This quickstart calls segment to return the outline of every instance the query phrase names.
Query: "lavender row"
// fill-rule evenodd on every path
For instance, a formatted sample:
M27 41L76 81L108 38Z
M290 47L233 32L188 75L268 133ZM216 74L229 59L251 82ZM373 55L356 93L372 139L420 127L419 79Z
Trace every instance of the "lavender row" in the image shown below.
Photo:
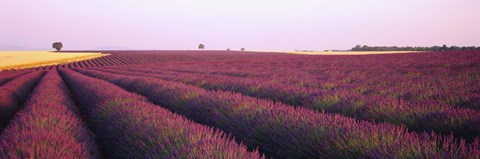
M62 80L57 71L49 71L41 80L24 106L22 110L18 112L0 136L0 158L99 158L100 156L92 134L81 120L77 109L69 95L69 92Z
M0 86L3 85L3 84L8 82L19 76L23 75L29 72L30 71L10 71L6 72L0 72Z
M99 67L110 66L133 65L151 64L156 63L179 61L193 61L216 60L249 58L249 59L262 58L266 58L275 55L273 54L266 54L250 53L230 51L229 52L225 51L203 51L199 52L193 51L113 51L103 50L102 53L110 55L92 59L76 62L66 64L56 65L38 67L31 69L38 70L42 70L59 69L70 68L68 69L77 68ZM79 51L82 52L100 52L97 50L85 51ZM77 52L75 51L65 51L68 52Z
M479 68L476 63L480 62L476 52L434 53L411 54L407 56L394 55L388 56L384 55L366 56L350 56L346 58L342 56L327 57L323 56L303 57L292 56L288 58L258 59L246 60L201 61L193 63L169 63L158 65L146 65L142 67L186 73L221 75L268 81L285 85L293 85L308 88L339 91L343 90L357 92L361 95L369 96L378 94L410 103L427 103L433 105L446 105L454 107L480 110L480 86Z
M178 71L192 73L199 72L203 74L215 74L249 78L255 77L267 79L280 74L290 74L299 75L323 73L324 77L328 76L328 70L342 68L353 68L357 69L370 68L387 68L394 69L398 68L403 69L415 68L421 71L438 68L467 68L471 69L479 66L480 59L478 55L480 51L458 51L456 52L432 52L417 54L401 54L357 56L288 56L274 57L266 59L254 59L211 61L201 61L193 63L189 62L177 63L170 63L150 65L151 67L160 66L164 70Z
M368 97L356 95L346 91L340 92L325 92L317 90L307 89L296 86L277 84L266 82L256 79L245 79L227 76L180 73L165 71L142 69L116 68L118 69L96 68L94 69L108 72L147 77L151 77L180 82L197 86L211 90L220 90L238 92L250 96L267 99L292 105L299 106L319 111L323 111L340 114L359 119L369 121L384 121L399 125L404 125L411 130L419 132L426 131L434 131L438 133L445 134L453 133L456 138L463 138L473 142L480 134L480 112L474 110L454 108L443 105L413 104L381 97L377 96Z
M13 80L6 83L0 87L0 133L9 121L24 102L28 97L44 73L43 71L35 71L30 73L29 73L16 78Z
M181 116L172 113L156 105L151 104L144 97L131 93L129 93L110 83L93 78L84 76L78 73L68 70L60 71L71 89L76 100L81 106L81 110L86 117L90 126L97 135L97 140L102 150L107 157L114 158L262 158L258 152L248 152L245 146L237 144L227 135L223 132L190 121Z
M135 77L83 69L76 69L82 73L94 77L106 80L130 90L146 96L155 103L164 106L173 111L183 115L203 124L210 125L233 134L239 142L244 143L251 148L259 147L260 151L277 158L397 158L433 158L446 156L451 157L470 158L480 157L480 152L478 140L467 146L464 141L455 141L452 136L440 136L424 133L420 134L407 132L405 128L392 125L387 123L375 124L359 121L341 116L318 112L302 108L296 108L282 104L222 91L208 91L200 88L179 83L144 77Z

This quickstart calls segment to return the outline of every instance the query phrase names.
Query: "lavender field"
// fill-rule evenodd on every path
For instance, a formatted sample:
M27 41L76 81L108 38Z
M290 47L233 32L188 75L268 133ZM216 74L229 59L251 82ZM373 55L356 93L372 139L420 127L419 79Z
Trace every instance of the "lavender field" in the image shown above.
M234 51L102 51L111 55L74 63L0 72L0 158L246 158L425 158L480 158L480 51L453 51L373 55L304 55Z

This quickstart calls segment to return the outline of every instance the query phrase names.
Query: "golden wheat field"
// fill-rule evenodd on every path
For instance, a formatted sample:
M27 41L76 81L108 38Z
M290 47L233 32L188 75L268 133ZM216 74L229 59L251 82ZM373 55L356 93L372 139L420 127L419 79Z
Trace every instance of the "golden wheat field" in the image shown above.
M43 51L0 51L0 70L29 68L34 67L61 64L79 61L100 57L108 55L108 54L80 52L76 53L70 53Z

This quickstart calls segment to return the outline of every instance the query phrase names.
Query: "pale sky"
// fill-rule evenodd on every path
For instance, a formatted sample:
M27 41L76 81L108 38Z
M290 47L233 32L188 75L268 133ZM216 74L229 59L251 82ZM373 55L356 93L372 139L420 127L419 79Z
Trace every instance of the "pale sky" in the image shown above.
M52 42L62 41L65 49L125 48L134 49L196 49L199 43L204 43L207 49L237 49L244 47L248 50L283 50L306 49L313 50L336 49L349 49L357 44L378 45L419 46L446 45L480 46L480 0L234 0L193 0L187 1L159 0L30 0L0 0L0 44L18 45L33 48L50 48Z

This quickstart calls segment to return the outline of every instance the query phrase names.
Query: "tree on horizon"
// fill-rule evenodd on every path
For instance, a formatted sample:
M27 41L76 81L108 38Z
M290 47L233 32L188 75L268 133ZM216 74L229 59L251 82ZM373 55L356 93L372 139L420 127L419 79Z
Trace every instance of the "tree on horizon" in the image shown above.
M205 49L205 45L201 43L200 45L199 43L198 49L202 49L201 50Z
M52 47L56 49L58 51L60 51L61 50L63 46L62 42L54 42L52 45Z

